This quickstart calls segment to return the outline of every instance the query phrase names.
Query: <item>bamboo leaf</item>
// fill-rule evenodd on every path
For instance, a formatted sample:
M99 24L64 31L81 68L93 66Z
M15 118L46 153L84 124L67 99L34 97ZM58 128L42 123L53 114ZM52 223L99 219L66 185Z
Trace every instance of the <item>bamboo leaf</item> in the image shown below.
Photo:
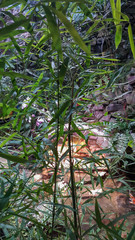
M0 199L0 210L3 210L6 206L7 208L7 206L9 202L10 195L12 194L14 184L12 184L6 192L4 196L1 198Z
M62 86L65 76L68 66L69 58L67 58L69 57L65 58L63 63L62 64L60 68L59 75L59 79L61 87L62 87Z
M19 34L25 33L27 31L25 30L17 29L19 30L14 30L10 32L10 36L15 36ZM6 35L1 36L3 35L0 35L0 41L5 39L9 37L9 34L4 34ZM9 45L10 47L10 43L9 41ZM6 44L7 44L7 43L6 42Z
M0 74L4 76L8 76L12 78L17 78L15 77L25 79L32 81L33 81L33 77L32 77L22 74L14 72L2 72L0 68Z
M121 15L125 21L129 22L129 17L121 12Z
M32 87L31 91L33 91L38 87L41 80L43 79L44 73L42 72L35 83Z
M118 73L114 75L116 76L113 75L109 81L107 87L108 89L114 82L118 81L118 80L122 73L123 69L123 67L122 67L118 70L119 71L115 73Z
M19 18L21 21L22 19L24 23L21 25L31 34L33 34L33 28L31 24L30 23L30 18L28 19L22 14L21 13ZM19 19L16 19L16 23L18 20Z
M128 29L128 34L131 48L133 56L134 60L135 58L135 47L133 37L132 29L131 24L129 24Z
M33 39L27 44L26 49L24 55L26 59L27 57L27 56L29 53L34 40Z
M71 123L71 124L73 128L73 129L79 136L85 140L85 136L83 134L79 129L74 122L73 120Z
M45 2L58 2L58 0L45 0ZM79 3L83 1L81 0L72 0L73 1L72 2ZM71 2L71 0L67 0L65 1L70 3ZM63 0L59 0L59 2L63 2Z
M107 234L109 240L114 240L112 236L108 233L108 230L107 232L106 230Z
M25 216L20 214L17 214L17 212L10 211L11 215L14 216L18 216L19 218L27 220L29 222L31 222L35 224L36 225L44 227L44 224L41 223L34 218L30 216L30 217ZM22 214L24 214L23 212ZM7 215L7 217L8 217L8 216Z
M117 0L116 3L116 12L115 16L117 20L117 24L121 23L120 22L121 14L121 0Z
M43 7L45 11L48 23L49 29L50 30L53 41L53 47L58 51L59 55L61 58L62 60L62 53L61 42L60 33L57 25L56 22L55 18L53 17L49 7L45 6L43 6Z
M58 119L58 118L65 110L70 104L71 103L70 100L67 100L67 101L63 103L59 110L56 112L54 116L51 120L48 125L50 125Z
M134 238L135 234L134 236L135 233L135 225L134 225L127 237L127 240L131 240L133 236Z
M1 37L4 36L8 37L10 35L11 37L10 33L17 28L24 25L25 23L29 23L29 20L25 18L26 19L21 20L23 19L16 21L16 22L5 27L0 29L0 35Z
M85 15L86 16L87 16L92 19L93 19L93 17L90 10L89 9L86 4L82 3L78 4L79 6L83 11Z
M7 206L9 202L9 198L7 197L8 198L4 198L0 199L0 211L2 211L6 206L7 208Z
M117 49L121 41L122 37L122 25L117 25L116 27L115 40L115 45L116 49Z
M116 23L116 19L115 21L116 17L116 12L115 1L114 0L110 0L110 1L112 12L113 17L114 21L115 25Z
M0 70L2 70L2 72L5 68L6 59L3 57L1 58L0 59Z
M59 158L59 165L61 161L66 158L69 152L69 149L65 151L63 155Z
M7 11L2 11L2 14L3 12L6 16L7 14L15 23L16 18L11 12Z
M50 33L45 33L40 39L35 47L36 48L40 47L48 40L50 40L48 39L52 36L51 35Z
M5 119L10 117L10 115L14 109L15 108L12 108L6 104L4 103L0 103L0 119Z
M103 224L102 223L102 227L106 230L107 233L111 233L111 236L115 236L115 239L119 240L123 240L123 239L119 234L117 230L115 230L115 228L112 229L107 226Z
M98 203L96 198L95 201L95 211L96 217L96 221L100 229L102 226L101 214L100 213Z
M47 138L43 138L43 141L47 147L48 145L49 147L53 152L56 157L57 153L54 143L53 144L51 140Z
M9 141L17 134L15 133L12 134L7 138L0 144L0 148L1 148Z
M91 33L93 29L95 29L97 25L102 21L98 20L95 20L93 24L89 29L86 34L87 34L87 35Z
M62 12L57 10L53 8L52 9L52 10L57 16L60 20L65 26L73 38L74 40L86 54L90 55L90 51L87 47L78 33L70 21L66 18Z
M10 197L10 196L12 193L14 184L12 184L6 192L4 197Z
M26 2L23 2L20 8L21 13L22 12L26 5Z
M12 217L12 215L12 211L10 211L11 214L9 215L4 216L1 218L0 219L0 223L2 223L6 221L7 220ZM16 211L17 214L21 212L23 212L31 206L31 202L30 204L25 205L25 207L19 208L20 209Z
M4 153L0 150L0 157L4 158L10 161L17 163L23 163L21 164L28 162L26 159L16 156Z
M21 58L23 58L23 53L22 55L21 48L19 46L17 42L13 36L10 36L10 38L13 43Z
M125 219L126 221L127 217L128 217L135 214L135 211L131 211L133 212L128 212L128 213L115 218L114 220L110 222L107 226L110 227L110 226L115 224L119 221L123 219Z
M66 231L69 236L69 239L72 240L76 240L76 238L75 233L70 229L68 227Z
M22 2L25 3L25 1L23 0L16 0L18 1L12 0L2 0L2 2L0 4L0 8L8 7L9 6L13 4L22 3Z
M83 237L88 234L89 234L91 230L95 229L97 225L95 224L93 225L86 230L82 235L82 237Z

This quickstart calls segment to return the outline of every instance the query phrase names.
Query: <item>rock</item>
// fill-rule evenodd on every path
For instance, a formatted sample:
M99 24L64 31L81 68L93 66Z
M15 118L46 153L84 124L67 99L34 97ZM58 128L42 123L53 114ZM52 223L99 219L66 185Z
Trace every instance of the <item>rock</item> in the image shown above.
M113 118L117 118L119 116L124 116L122 117L126 116L126 111L123 109L119 110L121 111L116 111L111 113L111 115Z
M3 165L5 169L6 168L8 167L8 163L6 159L0 157L0 168L2 164L2 167Z
M106 115L108 116L103 116L100 120L100 122L104 122L105 121L109 122L111 117L110 115Z
M128 86L128 91L132 92L133 90L133 86L131 84L128 84L127 88Z
M91 117L87 116L89 117L84 117L81 119L85 122L87 122L89 119L94 120L94 117Z
M103 111L95 111L94 114L95 118L98 120L104 116L104 115Z
M115 98L116 96L117 95L113 92L111 91L107 91L109 92L103 93L103 95L102 100L103 98L103 97L107 100L109 100L110 98L110 100Z
M95 105L92 109L92 111L96 111L103 110L103 105Z
M106 137L102 136L98 136L97 141L98 146L101 146L99 147L104 148L108 147L109 141Z
M130 84L126 84L123 89L124 91L125 92L132 91L133 88L132 87Z
M104 142L104 137L98 137L97 139L97 143L99 146L103 146L102 145Z
M133 76L128 76L128 79L127 79L130 85L134 85L135 83L135 75Z
M106 108L106 111L109 112L115 112L121 110L123 110L123 104L113 103L109 104Z
M96 136L90 136L89 139L92 140L97 140L98 137Z
M135 91L131 92L133 93L127 95L126 97L126 101L128 105L134 105L135 103Z
M93 105L94 104L88 104L87 107L89 109L91 109Z
M115 123L116 121L116 119L115 118L111 117L109 122Z

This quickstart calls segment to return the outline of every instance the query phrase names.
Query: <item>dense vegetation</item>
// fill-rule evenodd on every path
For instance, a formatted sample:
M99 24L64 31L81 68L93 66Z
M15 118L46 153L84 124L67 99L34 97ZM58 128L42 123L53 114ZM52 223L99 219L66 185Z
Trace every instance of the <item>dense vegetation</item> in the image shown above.
M99 0L95 1L91 0L58 1L2 0L0 4L0 126L0 157L8 160L7 166L1 162L0 171L0 239L88 239L126 239L121 236L126 229L124 222L134 212L130 212L126 215L117 216L106 225L103 220L109 217L103 212L98 203L98 199L103 196L109 197L110 192L116 191L128 194L130 190L134 191L134 176L130 181L125 173L134 162L134 140L130 133L134 131L135 121L135 114L130 111L130 115L115 115L115 122L100 121L86 122L85 118L92 118L92 111L87 114L88 106L106 105L114 98L107 99L110 93L114 93L118 86L124 84L126 77L134 66L135 52L133 27L134 23L126 11L128 3L132 5L132 1L115 1ZM95 135L91 130L95 128L101 130L109 140L109 145L104 149L94 152L80 160L73 158L73 139L76 135L85 141L84 146L88 144L89 137ZM93 202L93 197L82 202L83 195L87 190L84 179L76 182L74 175L76 170L81 168L90 177L93 189L99 184L103 191ZM122 184L120 188L105 190L103 179L98 173L98 167L106 167L110 178L117 176ZM47 181L35 181L34 175L48 169L51 173L51 178ZM58 182L63 180L66 174L70 174L70 182L60 189ZM135 231L134 227L127 231L127 240L132 239ZM87 211L90 215L87 220L88 228L82 229ZM97 173L97 179L93 174L93 168ZM68 165L65 164L64 158L68 159ZM88 209L91 205L95 206L93 210ZM123 94L118 94L117 99L121 98ZM87 127L87 134L83 133ZM108 115L107 110L104 115Z

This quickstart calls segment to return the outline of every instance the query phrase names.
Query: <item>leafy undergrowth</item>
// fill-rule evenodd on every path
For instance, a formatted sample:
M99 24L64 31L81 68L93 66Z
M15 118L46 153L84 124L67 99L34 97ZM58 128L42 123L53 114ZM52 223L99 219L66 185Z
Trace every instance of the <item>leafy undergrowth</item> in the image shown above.
M115 2L111 0L109 5L104 1L87 1L83 3L79 1L66 1L44 2L39 0L29 1L5 0L0 3L0 105L0 231L0 239L48 239L69 239L73 240L88 239L133 239L135 230L133 225L134 199L134 137L132 133L134 129L134 111L128 115L130 109L134 110L134 105L126 111L123 102L124 115L112 114L113 122L99 121L95 120L92 110L94 106L105 106L127 94L134 86L134 82L126 92L115 96L114 92L124 86L126 77L134 65L135 51L132 23L127 15L121 12L121 1ZM115 48L123 47L123 41L130 52L130 61L124 63L119 61ZM93 147L92 141L99 138L106 141L108 145ZM126 26L123 30L127 38L122 40L122 26ZM104 117L108 117L108 111L102 110Z

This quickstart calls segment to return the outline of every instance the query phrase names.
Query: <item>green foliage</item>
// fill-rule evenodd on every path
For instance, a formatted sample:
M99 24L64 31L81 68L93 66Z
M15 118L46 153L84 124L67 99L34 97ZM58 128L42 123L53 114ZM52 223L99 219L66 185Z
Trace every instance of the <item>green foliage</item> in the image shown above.
M93 197L82 202L83 197L87 191L91 194L91 189L85 185L84 178L76 182L75 171L79 171L82 166L84 171L91 181L91 188L95 189L95 186L100 186L104 192L98 197L104 196L108 197L113 190L105 191L103 180L98 171L98 167L107 167L111 179L113 173L111 164L107 156L101 159L102 154L110 152L110 157L114 158L114 163L121 161L121 157L117 150L116 135L112 141L112 145L109 149L105 149L93 153L88 149L89 156L84 157L80 160L72 155L73 151L74 137L80 138L83 143L76 152L78 154L79 150L88 144L88 137L94 135L92 131L95 127L99 129L107 128L106 133L116 128L120 133L128 127L121 123L111 126L106 123L99 122L86 124L84 120L88 104L101 104L98 99L99 94L105 95L109 88L118 80L124 70L124 66L117 66L118 59L112 58L109 52L105 56L102 50L99 54L91 49L92 40L96 34L111 26L113 20L116 26L115 43L117 49L122 39L122 18L129 23L128 34L133 57L135 57L134 38L129 20L121 11L121 1L110 1L114 18L105 18L105 1L87 1L83 3L79 0L69 1L20 1L4 0L0 2L1 13L0 18L1 22L0 37L0 124L0 157L7 159L7 164L1 162L0 173L0 226L6 239L84 239L89 235L91 239L101 239L102 235L105 240L107 234L108 239L122 239L121 234L122 225L117 229L111 221L107 226L102 222L106 216L102 210L97 199L94 201ZM86 230L82 230L86 212L90 215L87 223L90 227ZM70 175L68 183L63 187L59 188L59 182L63 181L66 175ZM129 131L126 131L126 146L133 146L133 141L129 138ZM128 239L134 235L134 228L129 232ZM47 175L42 179L40 174L47 170ZM95 211L90 211L89 206L95 206ZM125 183L126 192L130 187ZM97 174L96 181L93 171ZM35 179L40 177L40 182ZM87 135L83 134L87 130ZM120 221L116 218L116 222Z
M132 30L131 25L132 24L129 24L128 29L129 40L130 42L131 48L133 55L134 60L135 58L135 47L134 43Z
M121 13L121 0L117 0L115 6L115 2L114 0L110 0L111 7L112 9L112 13L115 25L116 25L115 42L116 50L121 42L122 38L122 28L121 21L128 21L129 24L128 29L128 34L131 48L134 60L135 58L135 47L133 37L132 28L130 23L129 20L128 16L125 16L127 15ZM121 17L123 17L123 20L121 20Z

